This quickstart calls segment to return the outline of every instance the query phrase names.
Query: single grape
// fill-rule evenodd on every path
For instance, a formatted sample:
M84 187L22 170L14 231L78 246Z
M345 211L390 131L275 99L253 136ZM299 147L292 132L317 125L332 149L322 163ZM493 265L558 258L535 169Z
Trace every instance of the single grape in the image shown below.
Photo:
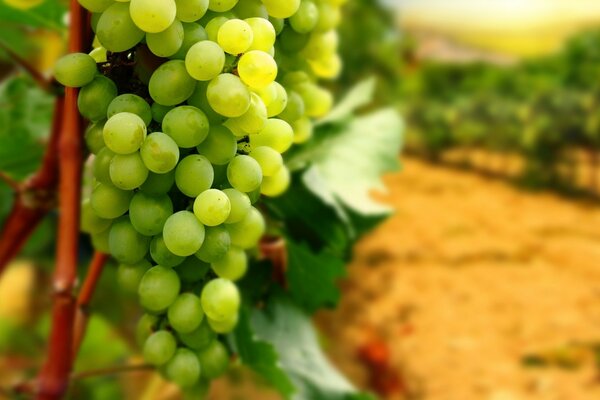
M163 238L166 246L173 254L181 256L190 256L197 252L200 248L204 240L205 233L204 226L198 220L192 212L186 211L181 211L168 218L164 226L163 233Z
M206 95L209 103L213 110L222 115L230 118L234 117L238 117L244 114L250 106L250 92L246 86L237 76L228 73L224 73L210 81L208 85Z
M258 134L250 136L250 141L252 148L263 146L271 147L280 153L284 153L286 151L292 146L294 134L293 130L289 124L282 120L273 118L268 120L263 130Z
M92 82L97 72L96 62L90 55L83 53L71 53L60 58L56 63L54 73L56 80L63 85L69 87L82 87Z
M82 116L93 122L101 121L106 118L107 110L110 103L117 95L117 88L113 81L101 75L97 75L90 83L81 88L78 97L78 109Z
M266 124L267 118L267 109L259 95L251 92L251 105L247 112L241 116L230 120L238 126L243 133L242 135L235 134L237 136L244 136L247 134L257 134L263 129Z
M165 364L174 356L177 349L177 344L176 340L172 334L164 329L153 333L146 339L143 350L144 359L149 363L158 366Z
M206 228L205 239L201 248L195 255L197 258L205 262L210 263L214 262L222 258L229 250L231 242L230 236L228 230L223 226L212 227Z
M173 22L175 20L177 8L176 4L174 0L130 0L129 10L133 21L143 32L154 33L161 32L167 29Z
M309 42L311 36L306 34L301 34L297 32L290 27L286 26L281 33L278 38L278 48L289 55L292 56L296 55L298 52L303 51Z
M144 36L144 32L137 27L131 17L129 9L129 4L125 3L114 2L103 12L98 21L96 29L96 34L99 41L103 47L112 52L122 52L132 48L140 42Z
M253 33L252 29L248 23L239 19L232 19L225 22L219 29L217 36L217 44L226 52L233 55L237 55L246 52L253 42Z
M337 31L333 30L311 34L302 49L302 55L309 60L317 60L325 55L334 54L338 48L339 42L339 37Z
M145 166L151 171L158 174L163 174L174 170L179 160L180 151L176 142L168 135L161 132L154 132L147 136L141 147L140 154Z
M208 323L211 329L218 334L227 334L233 331L237 325L239 318L238 314L233 314L232 318L222 321L215 321L207 318Z
M240 59L238 65L238 73L243 82L252 88L258 89L263 88L273 83L277 76L278 68L274 59L268 53L258 50L253 50L244 54Z
M297 11L289 20L291 26L296 32L304 34L308 33L315 29L316 25L319 20L319 9L312 0L303 0L302 1Z
M226 225L230 235L232 244L243 249L250 249L256 246L261 238L264 234L266 229L265 221L263 215L255 208L253 206L243 219L237 223Z
M328 31L333 29L337 27L341 20L341 14L340 7L337 6L324 1L320 1L322 2L318 2L318 17L316 23L315 30L320 31Z
M173 186L175 181L175 169L169 172L164 174L157 174L150 172L145 182L140 186L140 190L145 193L151 195L158 195L168 193Z
M89 54L94 60L97 63L103 63L107 62L108 53L106 49L103 47L95 47Z
M143 259L147 253L149 249L150 238L147 237L137 232L127 217L123 217L112 224L109 235L109 244L110 254L121 263L129 264L133 264L137 263Z
M168 317L170 325L179 333L188 333L192 332L199 327L204 317L204 313L202 309L200 298L192 293L182 293L168 309Z
M141 186L147 178L149 172L138 152L135 153L122 155L118 154L113 157L110 163L110 168L109 170L112 183L117 187L124 190L132 190Z
M303 98L295 91L290 91L287 95L287 103L285 108L280 113L278 117L280 119L282 119L289 123L295 121L304 116L305 112L305 106Z
M196 283L202 280L210 269L210 265L192 256L187 258L179 265L175 267L175 270L178 274L182 282L189 283Z
M137 152L145 139L147 134L146 127L142 118L135 114L127 112L124 112L114 115L105 123L103 131L103 137L107 147L117 154L129 154Z
M195 353L185 348L179 348L175 353L175 355L166 363L164 371L166 377L171 381L183 388L194 386L199 381L201 373L201 368L199 360Z
M177 335L183 344L194 350L200 350L209 346L216 337L215 333L210 329L205 319L194 331L187 333L179 333Z
M214 379L224 374L228 367L229 363L229 355L224 345L217 340L213 340L208 346L197 353L198 358L203 369L203 377L209 379Z
M153 260L159 265L165 267L172 268L177 266L184 262L185 257L178 256L172 253L166 246L163 239L162 235L153 238L150 244L150 253Z
M259 50L267 52L275 45L276 35L275 29L268 19L254 17L245 19L245 22L251 27L253 34L253 40L251 45L248 50Z
M112 100L108 107L107 114L107 118L110 118L115 115L124 112L132 113L135 114L141 118L146 126L149 125L152 120L152 113L150 105L142 98L134 94L128 94L130 93L118 96Z
M84 136L87 148L89 149L92 154L98 154L105 146L103 135L103 130L104 122L97 122L89 125L86 129Z
M209 123L205 114L198 108L191 106L180 106L174 108L165 115L162 124L163 131L172 138L179 147L186 148L192 148L202 143L206 138L209 132Z
M147 236L152 236L161 233L164 225L169 216L173 215L173 205L170 197L166 195L151 196L139 191L134 196L131 201L129 209L129 214L131 222L135 229L140 233Z
M140 262L133 264L120 264L117 270L117 280L120 287L124 290L129 293L137 293L138 288L142 278L146 271L147 271L153 266L146 260L141 260Z
M213 79L219 75L223 70L225 62L225 54L222 49L218 44L208 40L204 40L197 43L190 47L185 57L185 63L188 73L195 79L201 81L208 81Z
M142 347L148 338L156 331L159 322L159 317L155 315L149 314L144 314L139 320L136 327L135 335L137 344Z
M201 41L207 40L208 36L205 29L201 25L197 23L187 23L183 22L184 35L183 42L180 48L171 58L176 59L184 60L190 48L195 44Z
M232 188L229 188L222 191L228 196L231 204L231 211L228 218L224 223L229 224L239 222L244 218L249 211L251 207L251 202L247 194Z
M210 127L210 132L207 137L197 148L198 153L207 158L213 165L224 165L230 162L236 154L237 148L237 140L231 131L226 127L222 125L214 125Z
M331 93L325 89L318 87L317 85L308 83L309 84L303 84L298 86L297 89L303 100L306 108L306 115L317 118L324 116L329 112L333 104L333 97Z
M82 231L87 233L94 234L99 233L109 228L112 223L111 219L102 218L97 215L93 209L90 201L91 200L87 199L82 202L81 209L81 215L80 222Z
M231 205L229 199L226 194L219 190L215 189L210 189L201 193L196 199L193 207L194 213L199 220L206 226L214 226L221 225L228 217L231 210Z
M111 185L99 184L93 189L90 200L92 208L98 217L109 219L114 219L123 215L128 210L130 201L133 195L133 192L121 190Z
M210 318L217 321L223 321L238 313L240 305L240 294L238 288L233 282L221 278L217 278L206 284L202 291L201 297L202 307L206 315Z
M268 13L266 9L260 0L246 0L242 1L239 1L232 11L238 17L242 19L246 19L255 17L258 18L268 20Z
M181 60L172 60L166 62L156 69L152 75L149 82L149 91L153 100L158 103L165 106L173 106L183 102L191 96L195 88L196 81L188 74L185 66L185 62Z
M290 172L284 165L276 174L270 177L265 177L261 185L261 193L267 196L272 197L276 197L284 193L289 187L291 180Z
M204 16L208 9L209 4L209 0L175 0L177 9L176 16L180 21L185 22L193 22L198 20Z
M262 0L263 4L265 5L270 16L277 18L288 18L296 13L300 5L300 0Z
M138 291L138 293L141 305L150 312L164 312L175 300L179 294L181 284L176 272L169 268L161 266L155 266L146 272L142 278Z
M231 10L238 2L238 0L210 0L209 3L209 8L211 11L222 12Z
M175 182L180 191L187 196L194 198L204 191L209 189L212 185L214 178L214 170L209 160L203 156L194 154L184 158L179 164L176 169Z
M163 31L155 33L146 33L146 44L152 53L160 57L169 57L177 53L177 51L182 47L184 36L184 31L182 23L175 19L172 24L168 28Z
M303 117L295 121L291 124L294 134L294 143L301 144L306 142L312 138L313 134L313 124L311 120L307 117Z
M280 153L270 147L266 146L258 146L252 150L249 154L249 156L255 159L259 164L261 168L264 177L274 176L283 165L283 159Z
M95 156L93 166L93 174L95 179L100 183L112 185L112 182L110 176L110 164L115 155L109 148L105 147L100 150L98 154Z
M227 170L227 174L228 180L233 187L234 188L242 192L251 192L260 186L263 177L260 166L256 160L248 156L242 155L237 155L230 163Z
M236 281L242 278L246 274L248 263L247 256L243 249L233 246L231 246L227 253L219 259L211 264L213 271L221 278L233 281Z

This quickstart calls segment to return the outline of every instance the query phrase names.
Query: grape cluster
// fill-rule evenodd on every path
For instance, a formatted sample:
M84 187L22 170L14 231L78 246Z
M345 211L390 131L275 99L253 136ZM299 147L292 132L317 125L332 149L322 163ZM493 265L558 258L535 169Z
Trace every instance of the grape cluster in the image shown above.
M78 0L91 13L96 46L90 54L74 53L60 59L55 69L56 79L65 86L80 87L78 105L81 115L91 122L84 135L92 157L93 189L82 205L82 230L90 234L95 249L111 254L119 263L118 278L124 289L137 293L146 314L139 320L138 333L146 360L157 367L169 379L186 389L202 387L227 369L229 354L217 335L231 332L236 326L241 299L235 283L247 273L248 252L254 250L266 229L265 218L255 206L261 195L278 196L290 185L290 174L281 156L295 143L302 143L312 138L313 120L326 114L332 106L332 94L318 85L319 78L335 78L342 67L337 52L341 0ZM122 68L133 70L123 85Z

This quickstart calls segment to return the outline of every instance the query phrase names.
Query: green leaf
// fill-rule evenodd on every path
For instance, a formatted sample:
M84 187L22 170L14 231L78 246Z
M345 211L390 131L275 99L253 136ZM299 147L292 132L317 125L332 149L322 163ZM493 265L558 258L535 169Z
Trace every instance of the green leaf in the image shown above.
M312 166L309 172L313 177L304 180L310 190L328 203L335 199L359 215L378 215L388 213L391 209L374 201L370 196L374 190L385 190L381 177L384 173L397 170L399 166L398 158L401 146L402 123L397 111L390 109L385 109L353 120L348 126L325 126L316 133L315 139L291 154L287 161L291 169L295 170Z
M261 376L284 396L288 399L295 391L294 386L284 371L282 370L278 355L273 346L269 343L259 340L254 332L250 323L250 319L248 310L242 309L240 315L240 319L233 336L236 351L244 365L250 368Z
M299 244L288 238L287 242L288 264L286 275L290 293L295 302L311 313L325 306L334 306L338 303L340 296L340 291L337 285L338 280L345 275L345 264L339 257L325 252L317 253L312 252L305 244Z
M342 122L352 116L353 113L360 108L369 104L373 100L376 84L376 77L371 77L353 87L346 95L335 107L330 113L318 122L319 125Z
M282 368L288 374L298 391L290 399L297 400L338 400L361 399L358 392L349 381L335 369L327 359L320 348L318 338L311 321L305 314L288 299L282 296L275 296L268 302L268 306L264 310L255 309L252 316L252 325L257 336L261 339L272 344L278 353Z

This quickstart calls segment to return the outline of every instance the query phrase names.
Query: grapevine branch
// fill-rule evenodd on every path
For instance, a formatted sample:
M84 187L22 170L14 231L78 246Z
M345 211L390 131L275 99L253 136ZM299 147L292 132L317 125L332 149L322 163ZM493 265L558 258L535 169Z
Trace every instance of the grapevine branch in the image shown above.
M4 41L0 41L0 48L18 65L22 68L29 73L34 80L43 90L48 91L52 88L52 80L48 79L38 70L26 60L19 55L10 48Z

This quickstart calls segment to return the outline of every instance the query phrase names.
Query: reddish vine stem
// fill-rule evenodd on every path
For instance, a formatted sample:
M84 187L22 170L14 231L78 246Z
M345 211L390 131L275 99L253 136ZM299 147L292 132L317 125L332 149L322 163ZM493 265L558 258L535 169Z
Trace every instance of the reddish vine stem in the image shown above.
M47 359L38 377L38 400L57 400L62 398L67 391L73 362L73 343L76 302L73 292L77 277L80 201L83 151L82 150L82 120L78 112L77 103L78 89L68 87L65 91L65 106L59 144L59 205L60 217L57 244L56 266L53 279L54 295L51 330L48 349ZM86 13L76 0L71 0L70 5L71 23L69 33L69 51L78 52L83 50L85 38L88 31L86 27L89 20Z
M0 41L0 49L7 53L10 58L18 65L30 74L31 76L41 89L48 91L52 88L52 80L48 79L38 70L26 60L20 56L4 43L4 41Z
M85 280L80 291L77 301L77 308L74 327L73 354L73 359L75 359L77 355L85 334L90 314L89 310L89 306L99 280L105 265L108 259L108 255L98 252L96 252L93 257Z

